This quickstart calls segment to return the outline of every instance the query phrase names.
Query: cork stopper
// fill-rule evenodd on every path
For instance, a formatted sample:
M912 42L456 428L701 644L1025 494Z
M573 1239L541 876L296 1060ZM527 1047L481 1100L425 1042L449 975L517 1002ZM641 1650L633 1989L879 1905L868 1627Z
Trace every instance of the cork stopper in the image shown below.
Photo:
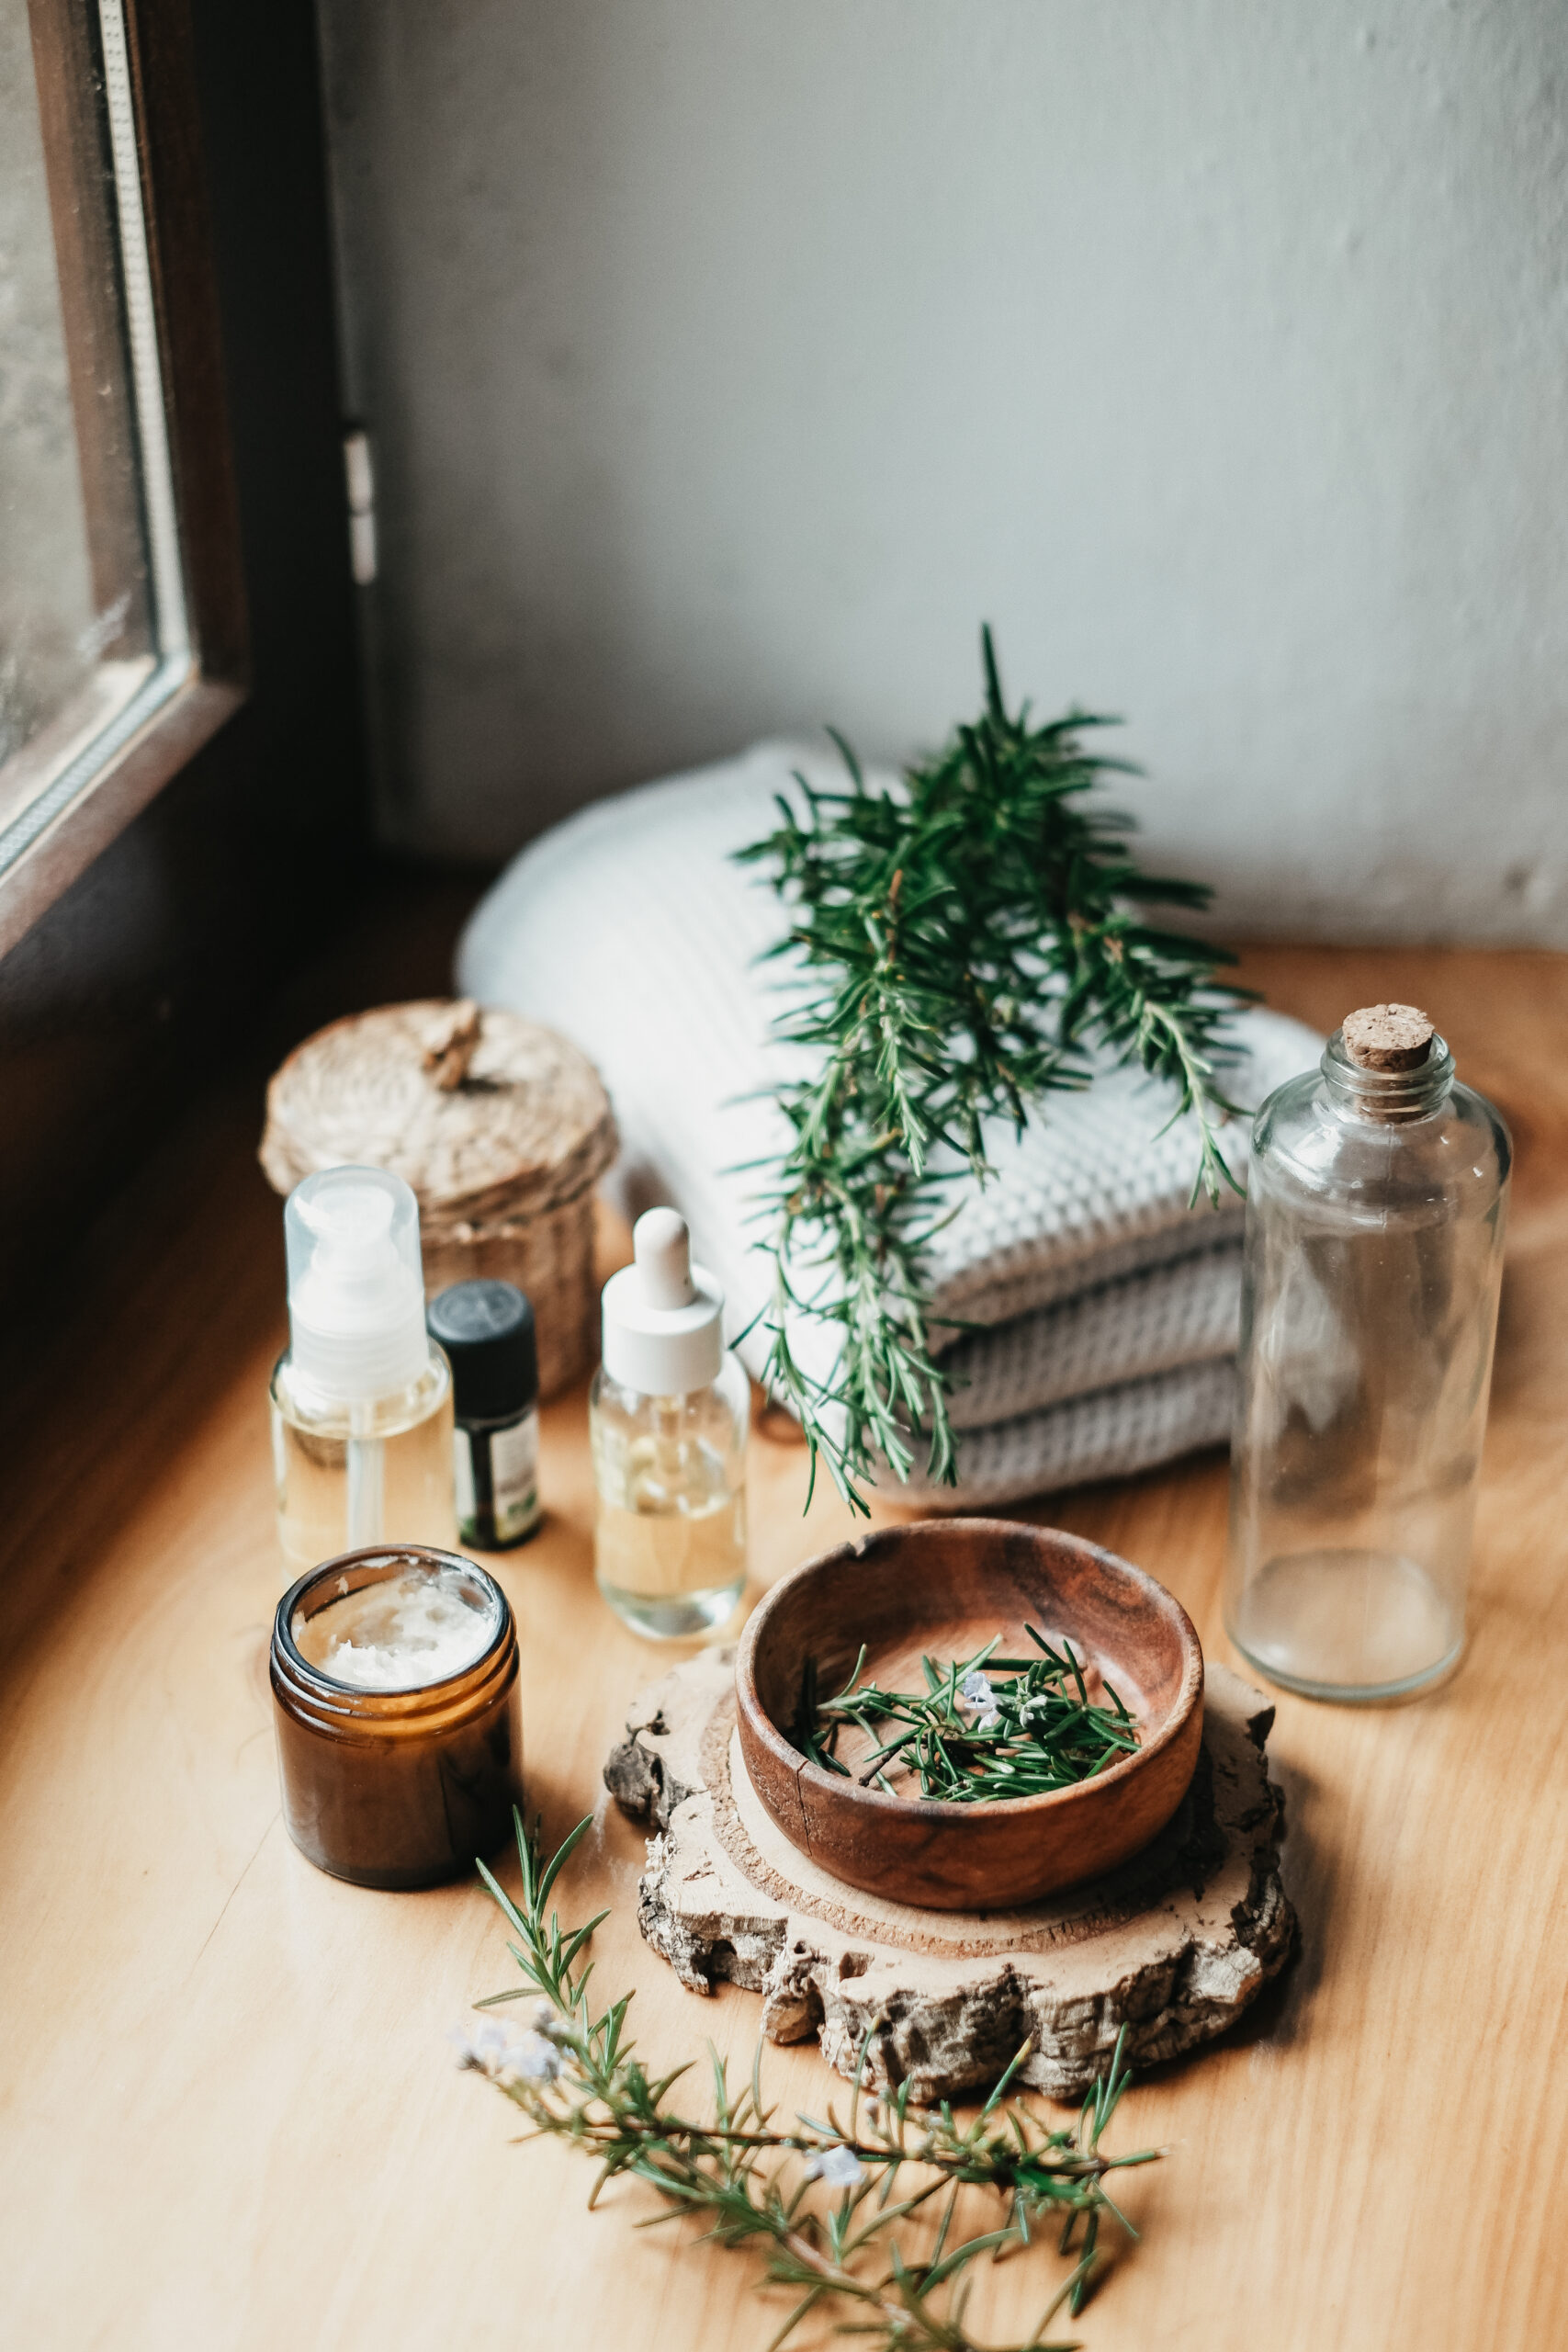
M1343 1046L1352 1061L1365 1069L1393 1072L1414 1069L1427 1063L1435 1026L1422 1011L1407 1004L1382 1003L1352 1012L1342 1023Z

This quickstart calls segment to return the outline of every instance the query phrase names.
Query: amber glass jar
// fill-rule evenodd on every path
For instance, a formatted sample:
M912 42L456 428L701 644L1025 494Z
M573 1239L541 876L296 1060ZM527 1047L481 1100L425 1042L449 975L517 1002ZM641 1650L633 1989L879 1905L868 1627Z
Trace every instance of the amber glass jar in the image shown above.
M271 1672L285 1819L294 1842L320 1869L359 1884L389 1889L413 1889L467 1874L507 1840L521 1792L522 1745L516 1633L507 1599L491 1576L461 1556L420 1545L369 1546L326 1562L298 1579L278 1603L272 1640Z

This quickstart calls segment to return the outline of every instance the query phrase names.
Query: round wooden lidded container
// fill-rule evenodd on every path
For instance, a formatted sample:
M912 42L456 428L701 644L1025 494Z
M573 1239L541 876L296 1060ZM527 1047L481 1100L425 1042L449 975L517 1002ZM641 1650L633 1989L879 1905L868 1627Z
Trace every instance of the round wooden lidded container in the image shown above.
M478 1276L510 1281L530 1297L537 1330L541 1393L549 1395L571 1384L597 1359L598 1309L593 1255L594 1182L616 1154L617 1138L608 1098L592 1063L565 1038L513 1012L444 999L386 1006L332 1023L298 1046L270 1080L261 1163L274 1188L283 1195L317 1170L348 1163L379 1167L404 1178L419 1199L426 1295Z

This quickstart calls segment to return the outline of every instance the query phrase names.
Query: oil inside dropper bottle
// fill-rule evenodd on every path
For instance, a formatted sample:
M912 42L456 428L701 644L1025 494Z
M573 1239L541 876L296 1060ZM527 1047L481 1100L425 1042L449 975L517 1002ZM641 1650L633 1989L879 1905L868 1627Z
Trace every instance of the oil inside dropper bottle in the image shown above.
M656 1638L691 1637L725 1622L741 1593L746 1572L745 1453L750 1393L744 1372L722 1340L723 1292L709 1272L691 1262L687 1225L666 1207L647 1212L634 1229L635 1263L612 1278L604 1292L603 1363L590 1398L596 1491L595 1566L600 1592L627 1624Z

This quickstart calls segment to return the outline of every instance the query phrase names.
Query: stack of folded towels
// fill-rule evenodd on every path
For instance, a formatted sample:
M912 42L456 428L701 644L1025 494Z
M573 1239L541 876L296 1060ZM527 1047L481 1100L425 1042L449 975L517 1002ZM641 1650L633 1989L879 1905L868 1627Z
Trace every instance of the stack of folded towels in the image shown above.
M842 770L823 755L770 742L739 759L642 787L585 809L522 853L478 908L458 951L461 992L558 1027L592 1055L608 1086L624 1147L612 1183L628 1214L667 1201L689 1219L696 1254L725 1283L731 1332L749 1325L772 1296L773 1270L757 1196L789 1131L771 1093L801 1065L771 1037L784 967L756 961L787 929L787 914L765 873L733 863L733 852L772 830L796 769L821 789L841 789ZM1005 1124L987 1135L994 1178L954 1184L957 1213L935 1238L930 1260L935 1311L969 1326L944 1357L956 1377L951 1414L961 1433L958 1486L901 1490L945 1506L977 1507L1146 1468L1228 1436L1237 1333L1242 1202L1188 1207L1199 1155L1191 1121L1170 1121L1170 1091L1135 1071L1108 1070L1084 1091L1051 1093L1021 1138ZM1300 1023L1252 1008L1235 1023L1239 1058L1224 1075L1229 1098L1249 1107L1317 1059L1323 1041ZM1249 1122L1235 1119L1222 1136L1231 1168L1245 1182ZM761 1374L769 1338L760 1324L740 1345L750 1371Z

